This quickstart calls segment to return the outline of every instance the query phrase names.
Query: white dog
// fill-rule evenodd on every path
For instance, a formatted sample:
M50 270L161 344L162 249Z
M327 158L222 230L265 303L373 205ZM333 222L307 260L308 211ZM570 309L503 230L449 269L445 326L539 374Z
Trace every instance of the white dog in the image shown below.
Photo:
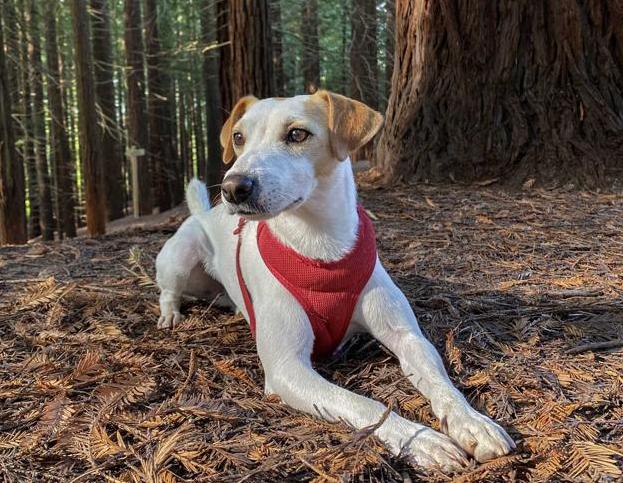
M440 356L422 334L410 305L377 259L371 222L357 204L356 189L348 153L370 141L383 123L381 115L359 102L324 90L311 95L260 100L247 96L236 104L220 135L226 163L237 159L224 178L222 188L223 203L211 209L205 185L193 179L186 190L191 215L164 247L157 258L157 280L161 290L159 328L172 328L181 320L180 303L183 295L203 297L226 292L223 302L237 307L251 324L264 372L266 394L277 394L288 405L331 421L342 420L359 429L377 424L386 412L385 405L332 384L314 371L311 358L330 354L335 346L357 332L367 331L396 355L407 378L428 399L445 435L391 412L374 433L396 454L404 455L417 465L456 472L468 463L467 454L481 462L509 453L516 445L501 427L472 408L449 380ZM338 287L335 294L325 292L327 287Z

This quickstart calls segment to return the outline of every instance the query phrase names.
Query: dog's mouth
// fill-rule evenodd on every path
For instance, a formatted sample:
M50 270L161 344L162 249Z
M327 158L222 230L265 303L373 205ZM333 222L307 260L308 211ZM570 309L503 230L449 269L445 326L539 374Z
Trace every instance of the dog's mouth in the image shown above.
M276 212L267 209L261 206L230 206L230 211L232 214L236 214L250 220L254 220L255 221L268 219L278 215L279 214L297 207L304 201L303 197L299 197L284 208Z

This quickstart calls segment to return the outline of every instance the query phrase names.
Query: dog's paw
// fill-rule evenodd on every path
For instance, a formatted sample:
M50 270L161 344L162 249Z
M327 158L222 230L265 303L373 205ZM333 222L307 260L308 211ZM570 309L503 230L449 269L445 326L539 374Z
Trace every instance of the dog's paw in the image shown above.
M446 421L448 435L455 441L470 455L479 462L483 462L498 457L506 455L516 447L515 443L506 432L504 429L487 417L470 408L461 408L449 416Z
M412 464L428 469L440 470L446 473L453 473L458 472L465 468L469 463L467 456L463 450L453 441L449 437L430 428L414 424L413 427L402 429L400 439L393 445L393 450L408 460Z
M163 312L159 318L157 325L158 329L173 329L183 321L183 315L179 311L172 310L165 312L167 313Z

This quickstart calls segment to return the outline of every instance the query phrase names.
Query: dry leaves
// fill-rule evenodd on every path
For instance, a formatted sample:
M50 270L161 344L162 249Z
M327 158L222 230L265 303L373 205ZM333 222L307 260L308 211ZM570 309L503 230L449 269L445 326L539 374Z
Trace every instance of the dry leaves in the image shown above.
M263 393L263 374L247 326L239 317L210 308L210 301L189 303L183 308L190 316L176 332L155 329L157 300L153 264L156 253L182 219L167 224L128 230L101 238L0 249L0 473L6 481L60 480L65 481L282 481L286 480L351 481L448 481L444 474L423 472L390 455L370 434L302 415ZM623 199L617 195L544 192L530 188L512 195L489 190L412 186L385 191L364 188L361 201L376 214L380 256L413 305L422 327L440 351L456 384L475 406L497 419L520 444L517 453L470 469L454 478L459 481L616 481L623 476L623 354L618 346L592 349L587 344L623 338ZM403 416L439 427L427 401L412 389L396 362L379 344L364 337L352 344L344 358L320 365L318 370L335 383L393 406Z

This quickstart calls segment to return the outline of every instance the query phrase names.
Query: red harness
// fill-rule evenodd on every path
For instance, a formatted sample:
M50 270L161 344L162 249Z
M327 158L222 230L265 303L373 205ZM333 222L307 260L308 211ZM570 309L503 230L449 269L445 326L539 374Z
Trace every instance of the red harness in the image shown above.
M272 273L280 282L299 302L308 316L315 336L312 358L317 359L330 356L340 344L347 329L360 294L372 274L377 258L374 228L364 209L358 206L359 224L357 240L352 250L339 261L325 262L303 257L292 249L284 245L273 235L265 222L260 222L257 231L257 240L258 248L264 262ZM234 232L238 237L236 253L236 273L249 319L251 332L255 336L256 320L251 296L242 274L240 262L242 231L246 221L240 217L238 227Z

